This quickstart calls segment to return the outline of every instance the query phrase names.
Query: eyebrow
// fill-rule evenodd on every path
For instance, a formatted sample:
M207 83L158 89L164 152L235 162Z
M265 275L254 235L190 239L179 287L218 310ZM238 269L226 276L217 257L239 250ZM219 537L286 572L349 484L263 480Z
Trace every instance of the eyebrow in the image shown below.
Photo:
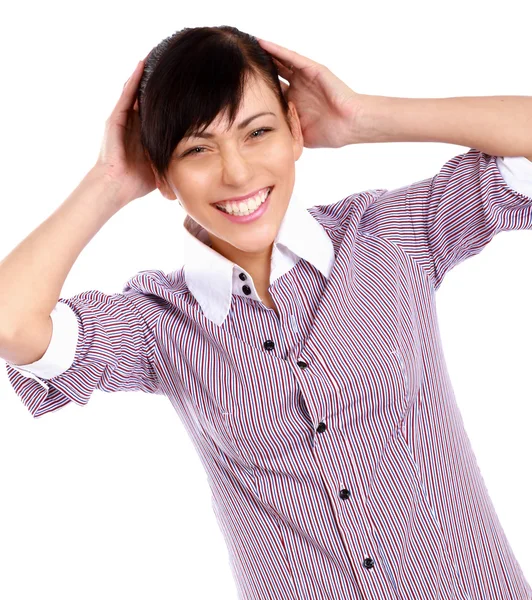
M253 120L261 116L267 115L271 115L276 116L274 112L262 112L249 117L243 121L237 126L238 130L242 130L244 128ZM210 133L193 133L185 139L194 137L201 138L206 138L210 139L215 137L215 135Z

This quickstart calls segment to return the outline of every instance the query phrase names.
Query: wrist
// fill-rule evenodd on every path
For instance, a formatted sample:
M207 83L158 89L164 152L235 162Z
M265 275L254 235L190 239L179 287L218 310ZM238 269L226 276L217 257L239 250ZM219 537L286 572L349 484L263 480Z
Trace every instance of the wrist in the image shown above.
M364 94L357 94L355 105L351 122L349 137L349 144L374 143L391 141L386 134L386 127L382 128L386 121L386 115L390 115L392 98L384 96L380 96Z
M92 198L91 202L95 203L99 203L111 214L118 212L126 203L121 200L121 188L119 183L111 178L108 173L97 166L95 166L89 170L81 181L78 187L87 198Z
M109 174L108 170L97 164L88 171L83 180L82 183L84 187L91 187L98 191L98 195L105 198L106 202L111 205L115 205L117 209L121 208L125 204L121 199L121 184Z

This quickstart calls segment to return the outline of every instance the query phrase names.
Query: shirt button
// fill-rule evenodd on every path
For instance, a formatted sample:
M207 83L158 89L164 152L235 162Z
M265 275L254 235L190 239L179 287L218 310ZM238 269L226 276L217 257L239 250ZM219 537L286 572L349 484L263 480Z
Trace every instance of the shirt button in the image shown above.
M275 346L274 342L271 340L266 340L263 345L266 350L273 350Z
M351 497L351 492L347 489L342 489L340 492L340 498L345 499L349 499L350 495Z
M247 295L251 294L251 289L248 285L244 285L242 288L242 291Z
M297 365L301 368L303 369L307 367L307 363L305 361L299 360L298 362L297 360Z
M370 569L374 567L374 560L370 557L366 557L363 562L363 566L367 569Z
M327 428L327 426L324 422L320 422L317 428L317 432L319 433L323 433Z
M241 272L239 275L239 278L243 281L245 281L247 278L246 274Z

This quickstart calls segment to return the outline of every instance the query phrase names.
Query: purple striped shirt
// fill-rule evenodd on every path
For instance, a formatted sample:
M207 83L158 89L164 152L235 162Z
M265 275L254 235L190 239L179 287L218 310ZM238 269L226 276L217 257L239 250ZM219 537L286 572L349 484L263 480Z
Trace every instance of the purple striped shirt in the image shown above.
M73 401L83 406L95 389L108 392L137 390L167 396L183 421L205 468L212 493L212 506L226 541L240 600L345 600L532 600L532 591L504 533L478 467L450 382L438 329L435 295L449 269L481 251L499 231L532 229L532 198L506 184L494 157L473 149L447 161L435 176L395 190L376 189L354 194L337 202L306 209L328 236L335 256L329 271L303 258L274 280L269 289L280 315L245 294L228 294L227 314L218 309L219 325L207 316L187 284L184 267L167 275L159 270L140 272L127 282L121 295L90 291L59 301L68 305L77 315L80 332L73 363L65 372L49 379L27 378L6 362L9 381L33 416L41 416ZM224 308L225 289L217 306Z

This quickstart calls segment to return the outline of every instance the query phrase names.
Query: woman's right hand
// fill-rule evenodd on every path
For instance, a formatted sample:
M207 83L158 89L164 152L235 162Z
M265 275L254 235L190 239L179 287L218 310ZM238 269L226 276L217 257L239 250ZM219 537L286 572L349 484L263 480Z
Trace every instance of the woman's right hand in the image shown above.
M137 91L144 67L145 58L139 63L131 76L124 85L122 93L114 109L106 122L104 135L99 156L93 170L107 179L116 187L118 196L117 200L121 207L136 199L144 196L157 188L152 168L146 157L140 139L140 119L138 110Z

